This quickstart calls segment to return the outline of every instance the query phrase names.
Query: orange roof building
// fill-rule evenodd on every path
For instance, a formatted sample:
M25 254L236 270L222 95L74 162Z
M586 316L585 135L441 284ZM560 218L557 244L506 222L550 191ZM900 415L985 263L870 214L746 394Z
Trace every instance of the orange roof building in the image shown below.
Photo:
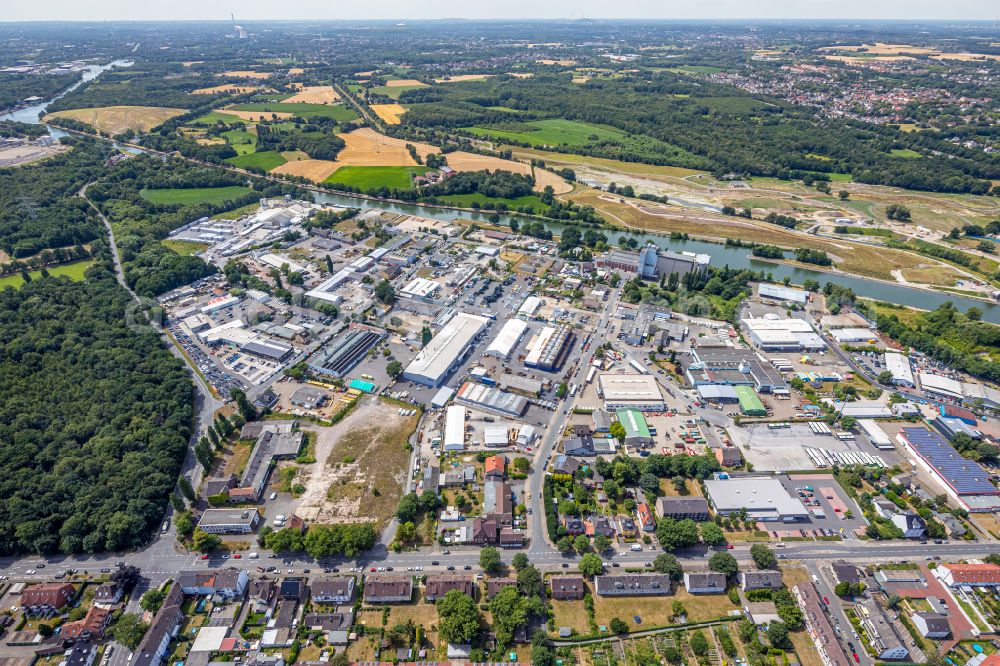
M505 477L506 471L506 459L504 455L496 454L485 459L484 466L484 471L486 478L493 478L501 480Z
M982 563L978 564L942 564L934 571L942 582L951 587L1000 587L1000 566L989 563Z

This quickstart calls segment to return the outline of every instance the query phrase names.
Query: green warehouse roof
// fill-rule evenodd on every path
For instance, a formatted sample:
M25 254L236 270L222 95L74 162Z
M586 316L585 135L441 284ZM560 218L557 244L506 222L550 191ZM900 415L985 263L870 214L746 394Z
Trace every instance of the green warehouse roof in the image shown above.
M643 414L639 410L629 409L623 409L616 412L619 421L625 429L627 438L639 437L648 438L652 438L646 421Z
M747 415L754 416L762 416L767 414L766 409L761 401L752 387L748 386L736 386L735 390L740 406L742 412Z
M374 383L358 379L353 379L349 384L349 388L359 390L368 393L374 393L376 386Z

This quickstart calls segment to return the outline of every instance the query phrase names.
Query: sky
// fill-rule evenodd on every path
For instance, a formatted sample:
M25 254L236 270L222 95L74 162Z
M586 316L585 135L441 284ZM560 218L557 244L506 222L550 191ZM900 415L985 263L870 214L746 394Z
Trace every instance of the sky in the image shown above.
M158 3L147 0L49 0L43 3L20 0L0 0L3 11L1 20L152 20L227 19L232 11L242 20L352 19L438 19L442 18L503 19L602 18L707 19L795 18L814 19L989 20L1000 20L1000 3L994 0L785 0L582 0L370 0L363 2L352 0L179 0Z

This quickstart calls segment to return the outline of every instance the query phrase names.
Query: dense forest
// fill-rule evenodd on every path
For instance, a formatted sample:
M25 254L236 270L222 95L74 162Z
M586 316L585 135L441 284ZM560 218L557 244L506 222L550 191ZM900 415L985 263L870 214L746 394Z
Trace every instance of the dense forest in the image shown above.
M17 106L24 100L31 97L51 98L81 79L82 73L45 75L35 74L6 74L0 74L0 110L11 108Z
M159 242L175 229L199 218L257 202L260 198L294 194L300 198L309 198L309 194L294 186L259 180L251 181L255 189L248 189L245 195L218 205L209 204L187 205L182 204L156 205L142 196L142 190L243 186L248 182L247 176L228 172L220 169L197 166L180 159L169 160L166 164L157 157L140 156L118 164L87 190L88 197L97 203L113 225L127 281L138 293L149 296L157 295L215 272L215 268L196 257L179 255Z
M0 290L0 425L0 452L5 462L0 471L0 553L94 552L138 547L159 523L185 453L192 415L192 387L181 362L170 355L153 329L137 329L127 324L130 299L114 280L104 240L100 240L98 264L89 269L86 282L72 282L65 278L37 278L19 289Z
M9 137L35 139L48 134L48 130L44 125L38 124L30 124L8 120L0 120L0 138Z
M841 119L819 119L814 110L769 98L759 98L732 87L665 72L644 72L615 79L592 80L583 85L571 83L569 75L552 75L521 79L506 77L405 91L399 101L413 105L403 119L406 127L460 131L464 127L475 126L507 130L525 127L532 119L559 118L610 126L627 133L621 139L599 139L596 134L581 145L550 147L556 150L641 162L710 169L719 175L730 173L793 178L809 173L850 173L856 181L933 191L986 193L991 188L990 179L1000 178L1000 157L966 149L932 133L904 133L893 127L882 127ZM894 148L920 151L921 159L893 157ZM505 138L508 144L528 143Z

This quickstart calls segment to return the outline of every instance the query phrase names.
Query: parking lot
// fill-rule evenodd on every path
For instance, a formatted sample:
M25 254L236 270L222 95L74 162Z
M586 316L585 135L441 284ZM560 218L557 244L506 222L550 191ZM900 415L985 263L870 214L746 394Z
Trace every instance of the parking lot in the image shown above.
M902 459L895 451L879 450L870 444L863 434L857 434L856 439L844 441L832 435L816 435L806 423L793 423L781 428L771 428L764 424L745 425L748 439L743 448L744 456L752 463L755 470L762 471L800 470L815 469L815 465L803 447L807 447L838 452L862 452L880 456L891 466Z
M806 524L797 523L795 527L799 529L829 530L839 534L842 529L846 534L858 528L867 526L862 511L830 474L779 476L780 482L792 495L798 497L813 512ZM851 518L844 517L847 510L853 514ZM822 517L814 512L822 512Z

